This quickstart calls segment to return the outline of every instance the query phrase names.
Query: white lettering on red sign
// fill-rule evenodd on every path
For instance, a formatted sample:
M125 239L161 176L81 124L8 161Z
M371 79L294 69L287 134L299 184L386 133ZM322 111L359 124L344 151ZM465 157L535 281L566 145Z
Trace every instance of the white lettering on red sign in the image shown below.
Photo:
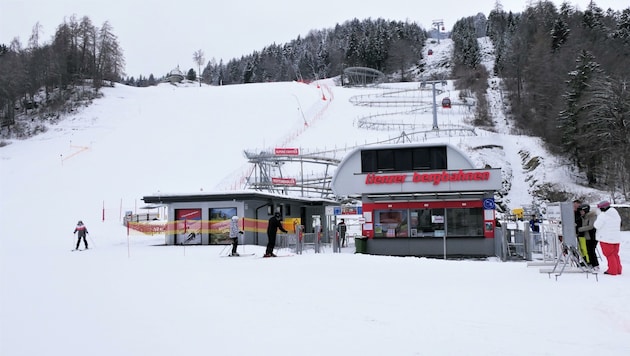
M275 155L299 155L299 149L297 148L275 148L274 151Z
M296 179L294 178L273 178L272 176L272 182L274 185L278 185L295 186L296 184Z

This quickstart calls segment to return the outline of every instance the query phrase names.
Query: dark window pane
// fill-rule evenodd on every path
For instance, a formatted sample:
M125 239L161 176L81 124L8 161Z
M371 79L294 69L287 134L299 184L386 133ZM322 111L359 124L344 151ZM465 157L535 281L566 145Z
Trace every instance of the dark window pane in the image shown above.
M394 170L395 167L394 150L389 149L377 150L377 171L389 171Z
M376 162L376 151L372 150L361 151L361 156L362 172L365 173L375 172L377 171Z
M433 147L435 148L431 148L431 168L436 170L445 169L447 168L447 166L446 147Z
M428 148L414 148L413 151L413 170L427 170L431 169L431 159L430 152Z
M461 208L457 209L447 209L447 236L468 237L476 237L483 236L483 210L480 208Z
M412 163L412 151L408 149L395 150L395 171L409 171L413 170Z

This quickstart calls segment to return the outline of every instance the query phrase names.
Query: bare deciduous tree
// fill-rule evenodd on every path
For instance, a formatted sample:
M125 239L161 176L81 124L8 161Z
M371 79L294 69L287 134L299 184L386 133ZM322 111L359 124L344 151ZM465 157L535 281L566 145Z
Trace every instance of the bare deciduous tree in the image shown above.
M194 62L198 65L199 81L199 85L201 86L202 75L201 74L201 66L203 66L205 62L204 52L200 49L193 53L193 58Z

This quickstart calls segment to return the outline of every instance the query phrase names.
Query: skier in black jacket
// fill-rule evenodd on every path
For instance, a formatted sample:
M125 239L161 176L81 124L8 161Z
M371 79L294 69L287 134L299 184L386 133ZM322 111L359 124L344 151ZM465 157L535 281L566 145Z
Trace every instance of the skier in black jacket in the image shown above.
M279 229L285 233L289 232L284 229L281 223L281 216L279 212L276 212L268 221L267 233L268 237L268 242L265 255L262 257L277 257L273 252L275 247L277 230Z
M86 227L81 220L79 220L75 229L73 233L78 233L78 239L77 241L75 250L78 250L82 238L85 245L85 249L88 249L88 244L86 238L86 234L88 234L87 228Z

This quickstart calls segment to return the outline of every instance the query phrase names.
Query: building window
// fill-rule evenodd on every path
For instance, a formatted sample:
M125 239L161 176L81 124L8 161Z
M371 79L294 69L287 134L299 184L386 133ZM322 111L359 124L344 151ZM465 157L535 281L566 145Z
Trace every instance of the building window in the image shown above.
M483 210L480 208L459 208L455 209L447 209L446 215L447 217L447 237L474 237L483 236Z
M373 212L374 222L374 238L404 238L409 237L413 238L454 237L483 237L483 210L479 208L425 208L427 209L376 210Z
M416 209L410 210L410 237L440 237L444 236L445 223L444 214L446 209L440 208L435 208L431 209Z
M422 147L395 149L385 149L363 150L361 153L361 166L362 173L371 173L389 171L435 170L445 170L447 167L447 161L446 146L439 147Z
M382 210L374 212L374 237L383 237L387 238L402 237L408 237L407 210Z

